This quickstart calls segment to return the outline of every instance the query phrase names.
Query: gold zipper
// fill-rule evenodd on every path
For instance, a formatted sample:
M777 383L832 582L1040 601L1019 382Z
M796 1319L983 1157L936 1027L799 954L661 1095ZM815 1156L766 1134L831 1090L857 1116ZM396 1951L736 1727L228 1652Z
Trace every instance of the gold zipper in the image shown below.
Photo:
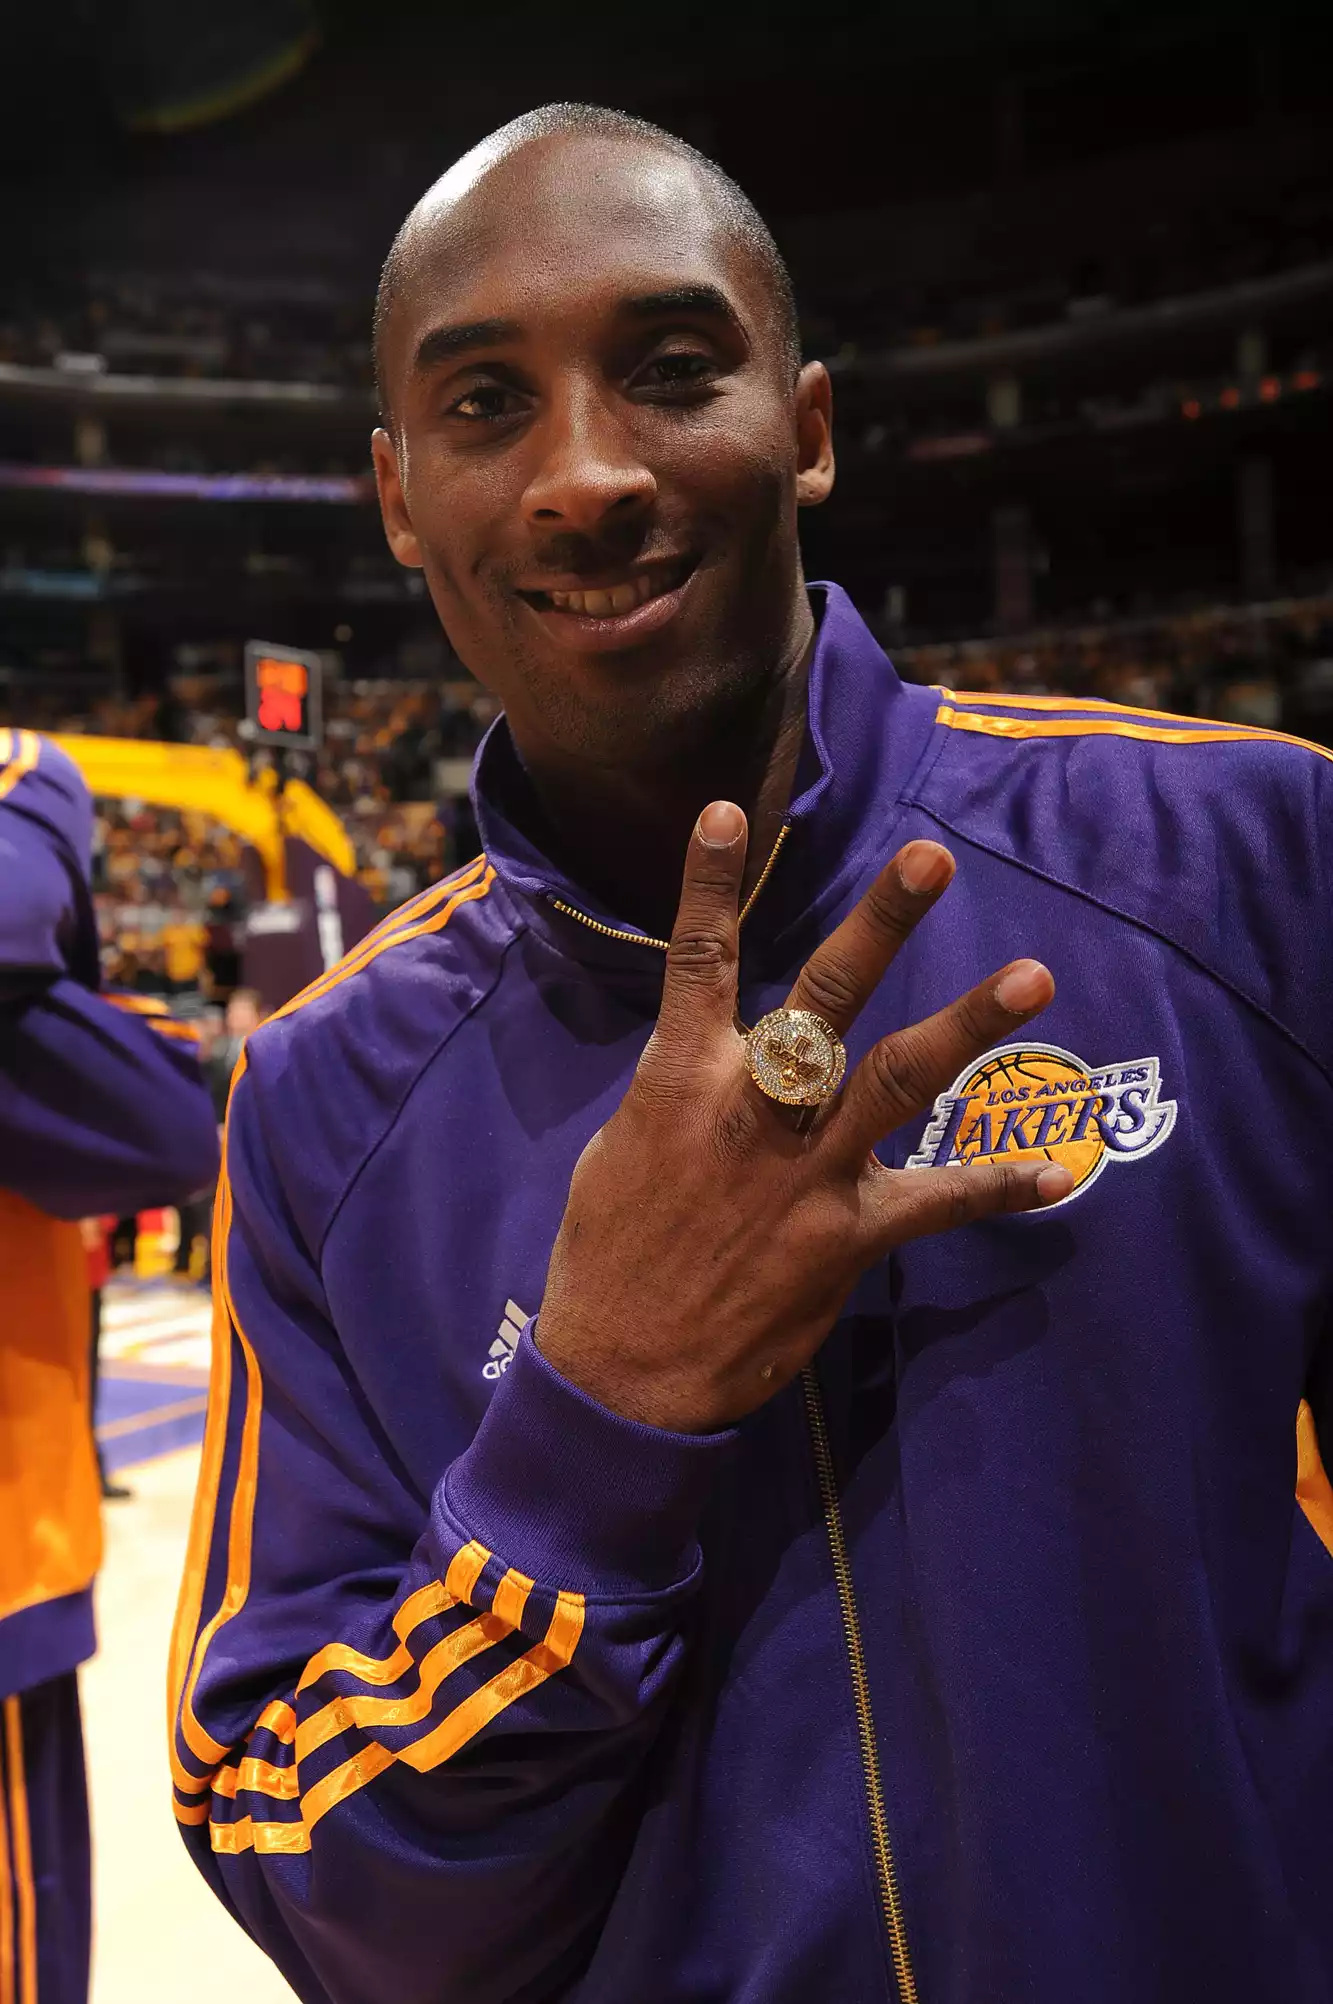
M913 1971L902 1903L885 1810L879 1760L859 1618L821 1392L813 1365L806 1365L801 1375L808 1423L850 1666L872 1840L876 1861L882 1905L901 2004L920 2004Z
M561 900L554 898L550 901L556 910L580 922L589 929L605 937L644 946L653 947L665 952L669 950L669 941L641 934L630 930L612 928L592 918Z
M602 936L643 946L653 947L665 952L669 950L670 940L651 937L629 930L609 927L559 899L551 899L554 908ZM790 830L791 824L784 824L780 830L759 878L739 914L738 926L744 925L771 873Z

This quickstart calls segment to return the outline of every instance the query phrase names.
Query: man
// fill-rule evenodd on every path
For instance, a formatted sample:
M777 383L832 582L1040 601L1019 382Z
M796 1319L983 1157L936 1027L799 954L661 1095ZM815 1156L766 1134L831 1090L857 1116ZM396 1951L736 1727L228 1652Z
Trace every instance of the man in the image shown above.
M188 1033L148 998L100 996L97 930L89 885L92 815L87 788L71 760L34 732L0 730L0 1701L0 1997L24 2004L79 2004L87 1995L91 1913L88 1816L76 1671L95 1648L91 1587L101 1556L100 1493L90 1386L90 1290L81 1220L180 1202L215 1173L217 1150L212 1111Z
M247 1038L261 1022L260 997L255 989L238 987L227 997L220 1031L205 1067L214 1096L220 1123L224 1115L229 1082Z
M1325 2001L1333 1994L1333 1507L1316 1446L1329 1414L1330 946L1321 847L1329 762L1287 739L1047 698L1015 705L903 687L836 587L803 588L795 518L832 485L827 374L798 358L789 289L771 240L740 192L680 142L612 114L556 106L501 131L452 169L410 216L386 266L377 325L385 424L373 442L389 545L424 574L453 647L505 705L474 778L485 857L408 905L254 1036L232 1096L219 1214L227 1310L174 1655L176 1813L206 1876L309 2004L868 2000L961 2004Z
M170 994L192 994L197 991L204 964L204 952L207 942L207 929L182 905L178 904L171 909L161 937Z
M220 1140L231 1078L247 1036L262 1020L259 994L253 989L236 988L229 995L223 1013L206 1016L198 1025L199 1062L214 1108ZM211 1231L216 1191L211 1186L200 1191L180 1209L180 1229L174 1271L207 1287L211 1285Z

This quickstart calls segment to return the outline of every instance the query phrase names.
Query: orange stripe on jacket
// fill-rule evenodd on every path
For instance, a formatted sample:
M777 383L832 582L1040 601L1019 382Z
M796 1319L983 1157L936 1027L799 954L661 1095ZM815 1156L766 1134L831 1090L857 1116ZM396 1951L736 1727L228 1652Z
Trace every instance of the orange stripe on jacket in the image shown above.
M948 728L1017 741L1067 737L1108 736L1167 744L1192 745L1262 741L1285 743L1314 753L1333 762L1333 751L1281 733L1246 727L1166 729L1120 717L1046 720L1009 716L995 717L977 711L961 710L942 702L934 719Z
M0 1787L0 2004L15 2004L14 1916L8 1810L5 1803L4 1792Z
M196 1026L185 1022L170 1018L145 1018L147 1025L154 1033L171 1041L197 1046L200 1041L200 1032Z
M1297 1424L1297 1469L1296 1498L1309 1523L1329 1552L1333 1556L1333 1488L1323 1462L1313 1412L1308 1402L1302 1400L1298 1409Z
M230 1750L205 1731L194 1712L194 1695L208 1650L219 1629L240 1610L248 1598L263 1382L254 1351L240 1326L230 1291L227 1257L232 1208L228 1163L229 1103L216 1203L214 1243L219 1249L219 1286L215 1294L212 1379L203 1453L171 1649L169 1734L172 1774L178 1786L189 1793L198 1789L201 1779L184 1767L175 1744L176 1719L189 1752L211 1770L220 1765ZM270 1018L288 1015L347 979L391 947L443 929L461 905L487 896L496 875L482 856L462 874L462 880L449 880L426 895L449 894L443 908L418 921L372 937ZM247 1389L240 1458L231 1499L226 1586L217 1609L202 1631L198 1626L219 1501L231 1392L231 1346L233 1334L246 1365ZM244 1072L247 1057L243 1049L232 1080L233 1093Z
M36 768L40 757L40 739L32 731L20 730L15 737L11 733L12 751L0 771L0 799L6 797L19 783L25 775Z
M37 1978L36 1895L31 1846L20 1696L14 1695L4 1699L6 1753L9 1787L9 1808L14 1881L17 1900L18 2004L38 2004Z
M236 1854L252 1848L261 1853L302 1853L310 1850L313 1829L327 1814L399 1761L419 1772L429 1772L456 1754L497 1716L566 1667L573 1659L584 1625L584 1596L561 1592L543 1640L463 1700L430 1733L395 1753L372 1739L303 1795L301 1822L257 1823L248 1817L232 1823L210 1823L210 1842L214 1851Z
M130 1014L152 1017L162 1017L169 1016L168 1004L159 997L143 995L132 992L114 992L102 992L101 999L110 1005Z
M942 685L932 685L948 703L983 707L992 706L1053 712L1067 710L1130 716L1169 723L1200 723L1210 720L1186 718L1179 713L1166 712L1143 706L1120 704L1105 699L1044 694L1025 695L1014 692L955 691ZM1251 728L1217 719L1217 727L1221 729Z

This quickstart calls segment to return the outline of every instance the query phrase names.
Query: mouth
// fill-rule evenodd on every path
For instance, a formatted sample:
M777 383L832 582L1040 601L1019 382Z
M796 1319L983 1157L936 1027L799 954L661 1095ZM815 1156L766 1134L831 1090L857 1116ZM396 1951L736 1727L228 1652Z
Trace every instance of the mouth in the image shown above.
M538 616L551 638L582 651L611 651L636 644L661 631L678 612L699 561L694 555L629 565L590 584L517 589L519 598Z

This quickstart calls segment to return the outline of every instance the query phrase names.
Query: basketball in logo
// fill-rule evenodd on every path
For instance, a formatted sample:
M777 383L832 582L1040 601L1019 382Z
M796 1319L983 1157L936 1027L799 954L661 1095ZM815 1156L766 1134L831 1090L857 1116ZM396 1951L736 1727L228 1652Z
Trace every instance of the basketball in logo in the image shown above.
M1070 1170L1074 1185L1062 1203L1068 1203L1094 1182L1108 1162L1141 1159L1167 1138L1175 1122L1176 1102L1159 1098L1160 1066L1156 1057L1097 1069L1056 1046L1026 1043L996 1050L960 1076L948 1093L940 1096L909 1167L939 1166L1019 1155L1039 1155Z

